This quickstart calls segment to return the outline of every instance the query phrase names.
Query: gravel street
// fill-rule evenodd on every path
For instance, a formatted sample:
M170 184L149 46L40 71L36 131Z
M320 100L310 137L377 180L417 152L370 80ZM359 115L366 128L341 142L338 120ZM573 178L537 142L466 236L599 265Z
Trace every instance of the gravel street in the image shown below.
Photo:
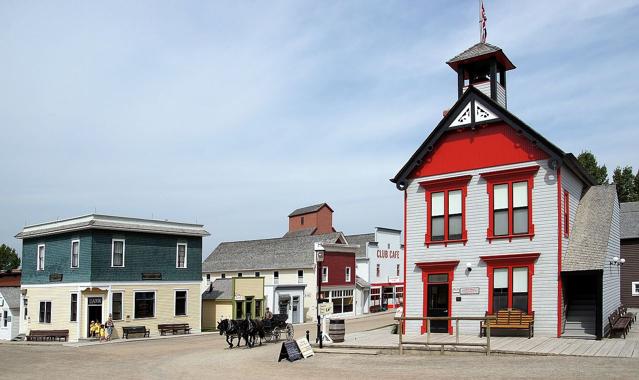
M484 356L480 354L441 354L381 355L318 353L313 357L292 363L284 361L277 363L280 344L269 344L251 349L243 347L228 350L222 336L216 335L197 336L75 347L43 345L0 344L0 366L3 372L3 378L38 379L45 377L53 379L68 379L93 378L97 379L128 378L148 379L201 378L205 377L231 379L257 378L262 379L330 379L334 378L351 379L365 379L385 377L422 379L426 377L443 378L551 378L555 379L572 378L633 378L639 371L639 360L632 359L531 356Z

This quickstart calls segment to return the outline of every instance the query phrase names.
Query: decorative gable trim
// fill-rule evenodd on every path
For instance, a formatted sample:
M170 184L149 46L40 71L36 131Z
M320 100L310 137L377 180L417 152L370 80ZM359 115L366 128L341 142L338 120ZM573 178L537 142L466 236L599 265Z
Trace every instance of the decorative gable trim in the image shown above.
M491 121L498 121L499 117L483 104L475 99L470 99L463 109L452 119L448 127L448 128L465 127L474 127L476 123L485 123Z

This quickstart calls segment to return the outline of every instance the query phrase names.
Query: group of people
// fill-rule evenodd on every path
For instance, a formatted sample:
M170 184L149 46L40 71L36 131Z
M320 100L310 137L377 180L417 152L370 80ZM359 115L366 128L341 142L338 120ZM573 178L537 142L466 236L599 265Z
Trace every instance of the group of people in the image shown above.
M100 342L106 342L111 340L112 335L114 328L114 324L111 313L109 315L107 322L103 324L98 321L91 321L89 328L90 337L95 338L99 338Z

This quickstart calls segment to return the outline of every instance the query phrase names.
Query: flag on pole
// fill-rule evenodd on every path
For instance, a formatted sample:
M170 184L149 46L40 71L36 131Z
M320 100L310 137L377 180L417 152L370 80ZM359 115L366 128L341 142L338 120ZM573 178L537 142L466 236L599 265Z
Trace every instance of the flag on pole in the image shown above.
M485 10L483 2L483 0L480 0L480 21L479 19L480 25L480 42L485 44L487 35L486 24L487 19Z

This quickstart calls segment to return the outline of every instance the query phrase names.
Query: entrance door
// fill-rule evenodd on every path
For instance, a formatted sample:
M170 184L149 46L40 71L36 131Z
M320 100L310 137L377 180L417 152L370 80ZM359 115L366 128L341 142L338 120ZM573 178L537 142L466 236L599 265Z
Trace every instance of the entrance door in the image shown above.
M299 309L299 296L295 296L293 297L292 310L292 323L296 324L300 322Z
M87 315L88 315L86 323L87 323L87 337L90 337L90 325L91 321L102 323L107 322L102 320L102 297L88 297L88 310Z
M442 284L435 283L428 285L428 295L427 317L448 317L449 305L449 288L447 283ZM431 328L431 332L448 332L448 321L431 321L430 324Z
M289 313L290 297L289 295L280 295L279 302L279 314L284 314L288 315L288 320L291 317Z

